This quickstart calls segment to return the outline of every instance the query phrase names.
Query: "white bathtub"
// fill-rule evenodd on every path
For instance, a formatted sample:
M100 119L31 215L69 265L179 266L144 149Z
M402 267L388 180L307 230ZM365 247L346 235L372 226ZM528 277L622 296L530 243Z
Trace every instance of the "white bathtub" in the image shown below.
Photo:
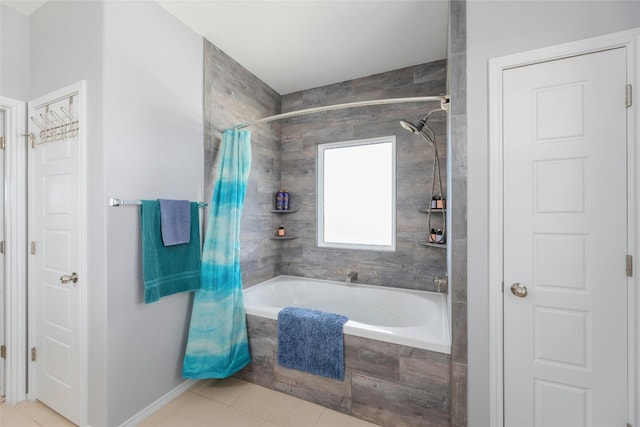
M276 319L279 311L286 306L305 307L347 316L349 320L343 328L346 334L449 354L451 346L448 319L446 295L438 293L321 280L282 275L251 287L244 290L244 303L247 314Z

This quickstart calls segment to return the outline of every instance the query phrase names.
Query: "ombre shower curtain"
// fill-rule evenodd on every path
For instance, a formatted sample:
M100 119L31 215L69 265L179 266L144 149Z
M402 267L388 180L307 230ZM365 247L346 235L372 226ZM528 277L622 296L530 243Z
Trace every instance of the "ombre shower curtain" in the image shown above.
M227 130L223 135L222 146L203 249L201 273L201 289L196 291L193 304L189 334L183 366L183 377L193 379L216 378L226 378L239 371L251 361L249 352L240 263L240 222L251 164L250 132L245 130Z

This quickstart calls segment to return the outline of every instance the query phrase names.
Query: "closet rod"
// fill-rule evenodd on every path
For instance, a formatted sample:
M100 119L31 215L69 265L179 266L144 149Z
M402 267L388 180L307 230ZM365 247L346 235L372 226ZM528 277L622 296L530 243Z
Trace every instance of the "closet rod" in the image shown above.
M110 198L109 201L109 206L114 207L116 207L126 205L141 205L141 201L139 200L125 200L117 198ZM208 206L208 203L202 202L197 202L200 208L202 208Z
M230 129L240 129L259 124L306 114L357 107L404 103L419 102L440 101L442 110L448 111L449 95L443 96L425 96L417 97L393 98L354 102L304 109L278 114L238 125Z

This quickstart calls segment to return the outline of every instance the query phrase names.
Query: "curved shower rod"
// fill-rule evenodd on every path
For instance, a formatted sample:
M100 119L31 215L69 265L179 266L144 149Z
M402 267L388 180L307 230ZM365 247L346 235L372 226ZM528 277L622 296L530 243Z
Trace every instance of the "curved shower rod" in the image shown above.
M404 103L419 102L440 101L440 108L448 112L450 98L447 94L443 96L430 96L383 99L345 103L299 110L274 115L237 125L231 128L236 130L259 124L306 114L357 107Z

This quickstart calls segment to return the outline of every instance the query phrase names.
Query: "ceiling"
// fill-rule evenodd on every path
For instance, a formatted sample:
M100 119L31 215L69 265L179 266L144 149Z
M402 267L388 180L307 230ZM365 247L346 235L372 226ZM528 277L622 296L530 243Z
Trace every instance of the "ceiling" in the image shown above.
M448 0L392 1L340 0L290 0L286 1L256 0L221 1L217 0L158 0L157 3L199 34L221 49L280 94L284 94L446 58L448 10ZM47 1L17 0L2 0L2 3L29 15Z

